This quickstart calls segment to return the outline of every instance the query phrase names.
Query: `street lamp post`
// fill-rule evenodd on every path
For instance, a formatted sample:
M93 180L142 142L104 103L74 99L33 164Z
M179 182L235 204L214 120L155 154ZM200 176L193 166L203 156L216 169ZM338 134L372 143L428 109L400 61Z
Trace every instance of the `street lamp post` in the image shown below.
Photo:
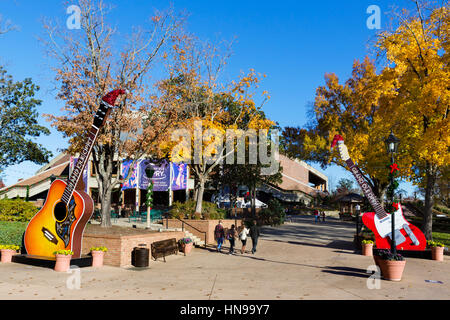
M356 221L356 231L357 239L359 239L360 223L359 224L360 220L359 222L360 216L360 206L358 203L355 207Z
M395 161L394 160L394 154L397 153L400 140L394 135L392 129L391 132L387 139L385 141L386 146L388 154L392 155L391 156L391 165L394 165ZM396 255L395 227L395 220L394 211L391 215L391 252ZM392 173L390 176L390 188L391 192L390 194L391 202L393 205L394 199L394 176Z

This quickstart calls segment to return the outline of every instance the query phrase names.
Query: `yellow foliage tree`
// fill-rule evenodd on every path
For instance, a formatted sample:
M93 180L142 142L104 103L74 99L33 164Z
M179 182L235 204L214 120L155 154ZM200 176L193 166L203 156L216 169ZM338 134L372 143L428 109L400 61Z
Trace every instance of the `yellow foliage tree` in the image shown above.
M172 127L172 140L160 143L160 148L165 151L169 158L175 162L188 161L195 178L195 187L196 213L202 213L202 203L205 186L210 176L229 155L234 154L236 143L233 138L232 151L225 142L229 141L231 131L238 139L246 134L246 130L270 129L275 123L267 119L261 109L263 103L268 99L267 92L263 92L263 101L258 108L254 101L254 91L262 77L253 70L225 86L219 81L219 75L226 63L229 47L225 47L223 54L220 45L207 44L202 46L198 40L185 35L181 46L174 46L176 64L171 66L172 72L170 78L164 81L164 97L178 104L184 119Z
M450 163L450 123L448 118L450 102L450 69L449 62L450 6L446 5L441 7L437 6L430 6L420 1L415 1L415 10L411 12L404 10L395 16L399 24L394 31L386 31L379 34L376 45L379 56L384 56L387 64L380 77L384 87L384 93L380 100L380 117L384 120L384 125L394 130L396 135L401 139L401 154L411 169L409 177L425 190L425 209L422 230L428 239L432 239L432 212L437 175Z

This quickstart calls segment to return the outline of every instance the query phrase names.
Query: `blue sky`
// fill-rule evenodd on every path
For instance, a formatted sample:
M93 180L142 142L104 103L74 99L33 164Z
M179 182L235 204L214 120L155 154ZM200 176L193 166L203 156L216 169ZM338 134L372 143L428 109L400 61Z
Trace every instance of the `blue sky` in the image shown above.
M267 75L260 88L269 91L272 99L263 107L266 114L282 126L304 126L307 120L308 103L313 102L316 88L324 83L324 73L335 72L343 82L350 76L352 64L355 59L363 59L368 53L368 43L377 32L368 28L366 22L370 15L366 11L369 6L376 5L381 9L381 29L388 25L387 13L393 4L400 6L408 5L409 1L378 1L374 0L328 1L263 1L175 0L171 3L176 10L185 10L189 13L186 28L201 39L208 40L224 39L229 40L237 37L225 76L231 79L236 78L242 70L247 72L250 68ZM19 28L0 37L0 62L17 81L29 77L42 88L37 96L44 101L38 109L39 113L58 113L62 105L56 98L54 75L49 68L51 61L45 54L44 48L37 38L44 35L42 18L58 19L62 24L67 20L66 8L77 1L47 0L43 1L21 0L1 0L0 13L4 20L9 20ZM115 6L108 17L121 34L127 34L133 26L143 25L152 15L155 9L163 10L169 7L169 1L135 0L105 0ZM6 168L3 179L7 185L14 183L17 179L30 177L40 166L27 162ZM67 147L67 143L60 133L51 128L51 136L36 139L56 155L59 148ZM329 176L332 188L342 177L352 177L344 169L333 166L325 170L319 169ZM415 188L407 182L400 187L411 193ZM40 122L49 128L49 124L41 117Z

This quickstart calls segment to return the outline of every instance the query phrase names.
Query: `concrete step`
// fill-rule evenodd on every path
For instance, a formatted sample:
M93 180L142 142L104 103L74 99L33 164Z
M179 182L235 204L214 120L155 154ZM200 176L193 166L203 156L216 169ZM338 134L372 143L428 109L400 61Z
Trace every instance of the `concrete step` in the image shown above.
M185 231L185 236L190 238L192 239L195 246L202 246L206 243L198 237L194 235L190 232L186 230Z

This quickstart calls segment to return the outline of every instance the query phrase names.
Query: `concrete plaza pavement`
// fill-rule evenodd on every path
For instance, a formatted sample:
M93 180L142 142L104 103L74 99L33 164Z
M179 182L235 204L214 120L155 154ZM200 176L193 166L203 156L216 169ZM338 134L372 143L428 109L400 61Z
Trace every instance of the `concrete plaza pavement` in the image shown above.
M331 218L324 223L314 224L314 216L301 216L293 218L281 227L263 227L256 254L249 253L232 255L215 252L214 248L196 248L187 256L180 254L167 257L167 262L151 260L149 268L120 267L83 268L66 273L59 273L49 269L13 263L0 265L0 299L95 299L127 299L208 300L231 299L235 300L316 299L360 300L411 299L450 299L450 259L446 255L443 262L408 257L402 280L398 283L379 279L379 288L369 289L368 284L374 284L366 270L374 263L372 258L355 253L351 244L354 231L354 224ZM246 250L252 249L250 239ZM443 283L425 282L432 279ZM80 287L76 288L78 278ZM240 250L240 241L236 247Z

